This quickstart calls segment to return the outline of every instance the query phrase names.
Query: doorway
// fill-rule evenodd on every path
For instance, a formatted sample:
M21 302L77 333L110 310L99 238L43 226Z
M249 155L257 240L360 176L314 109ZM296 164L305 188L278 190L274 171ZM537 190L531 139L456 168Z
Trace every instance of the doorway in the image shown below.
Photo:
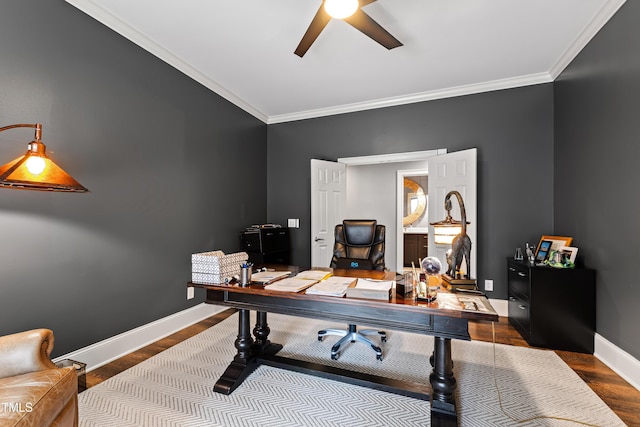
M330 256L333 241L328 229L333 230L333 226L346 218L368 218L377 219L379 224L387 225L386 265L391 271L402 271L402 264L397 264L397 246L403 242L402 233L398 233L398 221L396 197L396 180L397 170L424 170L426 166L426 159L445 154L446 149L343 158L334 163L345 165L344 179L340 180L343 190L333 190L329 193L336 195L342 192L346 195L345 200L338 197L327 197L325 192L316 189L315 183L311 189L311 266L328 266L326 257ZM313 159L311 166L312 183L319 176L325 178L326 174L321 170L328 165ZM326 220L327 215L335 212L341 212L341 216L330 225ZM320 242L326 244L325 251L318 250Z

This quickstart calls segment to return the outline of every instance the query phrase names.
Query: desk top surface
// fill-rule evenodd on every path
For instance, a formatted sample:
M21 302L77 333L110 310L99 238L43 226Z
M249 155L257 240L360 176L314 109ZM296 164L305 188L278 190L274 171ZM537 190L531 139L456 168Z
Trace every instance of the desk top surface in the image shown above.
M220 292L221 291L293 299L311 299L319 301L329 301L340 304L359 305L377 305L388 310L392 304L394 309L406 311L423 311L431 312L435 315L447 316L475 320L497 321L499 316L486 297L482 296L471 296L452 293L442 288L438 291L438 296L435 301L429 302L418 300L410 296L406 298L392 290L390 301L367 299L361 299L330 296L312 295L307 295L304 290L297 292L270 291L261 284L253 283L248 286L242 286L238 283L226 284L198 284L189 282L188 286L203 288L207 290ZM337 276L395 281L396 273L387 271L348 270L325 268L313 268L313 270L322 270ZM305 270L295 266L271 266L276 270L291 271L293 276ZM476 303L478 310L464 310L460 301L471 301Z

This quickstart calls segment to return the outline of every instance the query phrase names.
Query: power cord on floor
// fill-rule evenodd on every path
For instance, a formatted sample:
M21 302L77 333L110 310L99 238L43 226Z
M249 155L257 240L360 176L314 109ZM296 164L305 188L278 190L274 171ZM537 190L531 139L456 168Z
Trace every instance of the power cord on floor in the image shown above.
M568 418L552 416L547 416L541 415L519 420L512 416L506 412L503 406L500 392L497 381L496 368L496 348L495 329L494 322L492 322L493 355L493 370L494 384L496 389L498 400L499 406L503 414L515 423L517 424L521 424L535 420L542 419L551 419L571 422L582 425L592 427L600 427L597 425L593 424Z

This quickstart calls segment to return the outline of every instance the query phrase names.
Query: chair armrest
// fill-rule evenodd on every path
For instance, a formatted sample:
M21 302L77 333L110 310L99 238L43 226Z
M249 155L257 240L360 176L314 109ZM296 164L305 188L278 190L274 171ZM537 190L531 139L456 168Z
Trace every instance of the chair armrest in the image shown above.
M50 355L54 345L54 336L52 331L47 329L36 329L32 330L4 336L0 337L0 378L23 374L25 373L56 368L56 366L50 359Z

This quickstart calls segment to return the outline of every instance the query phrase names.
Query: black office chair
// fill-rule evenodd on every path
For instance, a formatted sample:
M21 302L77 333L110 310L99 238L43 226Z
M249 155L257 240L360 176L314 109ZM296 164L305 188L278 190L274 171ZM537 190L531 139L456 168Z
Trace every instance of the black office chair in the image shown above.
M384 254L385 250L385 225L377 225L377 220L344 220L342 224L336 225L334 249L330 267L340 269L385 270ZM379 335L382 342L386 342L386 332L375 330L365 330L357 331L356 325L350 323L347 330L335 329L326 329L318 331L318 340L322 341L326 335L337 335L342 337L331 349L331 359L337 360L340 354L340 347L348 341L353 342L359 341L369 345L376 353L377 360L382 360L382 349L367 337L367 335Z

